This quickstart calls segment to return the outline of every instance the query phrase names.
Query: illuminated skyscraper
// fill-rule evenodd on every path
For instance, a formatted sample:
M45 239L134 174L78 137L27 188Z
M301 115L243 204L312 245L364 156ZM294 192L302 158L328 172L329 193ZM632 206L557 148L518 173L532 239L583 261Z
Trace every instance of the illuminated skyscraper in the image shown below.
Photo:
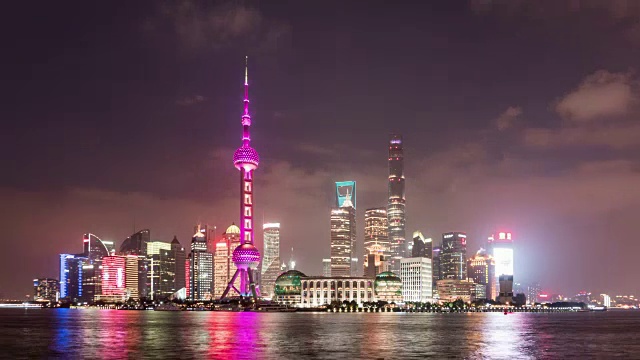
M261 289L260 287L261 296L266 297L273 298L275 282L280 273L280 223L267 223L263 224L264 244L264 249L263 260L261 264Z
M212 293L211 284L212 286L213 268L213 255L207 252L207 242L206 237L203 232L197 231L192 238L190 258L190 289L189 293L192 300L206 300L211 299Z
M120 247L120 253L123 255L135 255L139 257L138 266L138 293L140 298L145 298L149 296L150 285L148 282L148 271L149 263L147 257L147 245L150 241L150 229L143 229L133 234L124 240Z
M386 208L371 208L365 210L364 223L364 240L365 258L369 253L369 248L376 244L380 245L385 251L385 255L389 255L388 221Z
M509 232L499 232L499 233L488 238L488 246L490 251L496 262L496 277L503 275L514 275L513 270L514 266L513 261L513 243L512 234Z
M404 301L419 302L423 302L432 301L432 286L433 282L432 273L432 260L426 257L413 257L400 259L401 265L400 277L402 281L402 293Z
M466 247L466 234L461 232L451 232L449 233L444 233L442 241L442 249L440 257L440 266L441 272L440 276L442 279L467 280Z
M126 255L125 266L125 285L127 294L130 299L136 300L140 299L139 288L139 263L141 260L139 256L135 255Z
M355 217L355 211L350 200L350 196L348 195L340 208L333 208L331 211L331 277L342 276L351 276L353 269L353 264L352 260L355 256L356 230Z
M105 256L113 255L115 251L113 242L109 242L103 241L95 235L90 233L83 234L83 256L93 260L94 259L100 259Z
M186 256L185 249L181 245L176 236L175 236L171 243L171 248L172 256L174 260L174 268L173 270L175 274L174 287L174 292L186 287L185 276L185 270L184 272Z
M485 289L484 293L487 299L495 300L497 295L495 289L496 289L495 282L496 284L495 269L495 262L492 256L488 254L486 250L481 248L476 254L468 260L467 268L468 270L468 279L472 280L477 284L484 285ZM482 298L478 296L477 298Z
M60 283L57 279L47 278L42 278L33 280L34 286L34 295L33 299L36 301L42 301L55 302L58 300L59 292L59 287Z
M220 298L227 287L229 282L237 269L232 259L233 250L240 245L240 228L233 223L232 223L223 234L221 239L215 243L214 264L214 298ZM237 288L240 283L238 278L233 285Z
M172 268L176 268L171 255L171 244L169 243L157 241L152 241L147 244L148 275L149 293L152 299L157 300L161 300L172 294L171 287L174 277Z
M387 217L388 217L388 233L393 264L392 267L395 271L399 271L400 267L400 258L405 257L407 245L405 241L406 234L405 227L405 192L404 159L402 135L392 134L389 141L389 154L388 158L389 164Z
M351 203L351 205L355 210L356 206L356 181L342 181L335 183L336 187L336 207L342 207L348 196Z
M102 295L117 296L122 296L126 295L126 257L120 256L109 256L103 258L102 271Z

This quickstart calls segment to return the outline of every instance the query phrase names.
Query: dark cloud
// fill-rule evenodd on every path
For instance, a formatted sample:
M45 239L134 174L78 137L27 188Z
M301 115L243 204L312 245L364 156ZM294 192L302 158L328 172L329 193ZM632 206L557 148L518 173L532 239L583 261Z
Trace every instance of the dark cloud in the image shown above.
M187 96L180 99L176 101L176 104L182 106L191 106L202 102L206 100L205 96L199 95L193 95L191 96Z
M212 2L192 0L183 0L179 1L167 1L159 3L156 16L145 20L143 28L146 32L157 33L166 26L176 35L179 42L186 50L217 49L223 49L241 45L251 50L252 54L272 51L281 46L288 36L291 28L285 23L265 16L257 7L243 2L233 1Z

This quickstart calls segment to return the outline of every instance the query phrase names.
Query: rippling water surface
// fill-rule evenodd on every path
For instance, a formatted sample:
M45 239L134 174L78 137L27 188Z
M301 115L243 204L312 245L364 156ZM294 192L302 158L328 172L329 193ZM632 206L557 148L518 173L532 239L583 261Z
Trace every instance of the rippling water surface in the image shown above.
M59 309L1 309L0 314L0 347L3 358L92 358L96 359L149 358L179 358L316 359L361 358L367 359L454 358L491 359L640 358L640 311L612 311L597 313L562 313L550 314L518 313L506 315L499 313L438 314L368 313L242 313L220 312L171 312Z

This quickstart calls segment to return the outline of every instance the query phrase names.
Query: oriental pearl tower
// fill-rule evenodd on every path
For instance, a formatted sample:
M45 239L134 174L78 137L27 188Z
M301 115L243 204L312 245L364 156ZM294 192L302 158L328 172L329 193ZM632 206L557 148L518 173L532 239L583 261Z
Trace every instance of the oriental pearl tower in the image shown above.
M260 261L260 253L254 245L253 200L253 175L259 164L259 156L256 150L250 146L250 132L251 118L249 114L248 81L248 69L247 64L248 56L245 61L244 104L244 113L242 117L243 133L242 144L235 152L233 158L234 165L240 172L240 245L233 250L232 260L238 269L230 280L221 298L225 298L230 290L234 290L243 298L252 297L257 302L258 295L256 289L254 273ZM240 280L240 288L235 288L234 283L239 276Z

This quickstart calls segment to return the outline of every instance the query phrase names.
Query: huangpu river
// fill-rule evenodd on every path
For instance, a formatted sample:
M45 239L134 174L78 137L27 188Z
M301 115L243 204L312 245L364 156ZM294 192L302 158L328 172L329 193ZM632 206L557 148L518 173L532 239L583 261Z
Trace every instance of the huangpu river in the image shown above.
M640 358L640 311L615 311L584 313L517 313L506 315L499 313L294 313L129 311L86 309L0 309L0 358L123 359L174 359L204 358L227 359L406 359L410 358L535 359Z

